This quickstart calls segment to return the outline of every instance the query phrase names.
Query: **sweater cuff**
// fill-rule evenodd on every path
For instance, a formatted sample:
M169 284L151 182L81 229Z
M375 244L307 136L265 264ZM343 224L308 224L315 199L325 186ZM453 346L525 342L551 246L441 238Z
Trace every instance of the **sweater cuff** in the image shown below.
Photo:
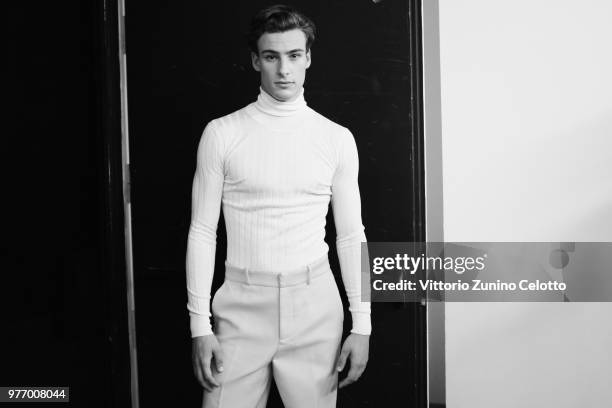
M202 336L213 334L212 327L210 323L210 318L206 316L192 313L190 315L190 324L191 336L192 338Z
M371 322L370 313L358 312L351 312L352 320L352 328L351 333L359 334L364 335L371 335Z

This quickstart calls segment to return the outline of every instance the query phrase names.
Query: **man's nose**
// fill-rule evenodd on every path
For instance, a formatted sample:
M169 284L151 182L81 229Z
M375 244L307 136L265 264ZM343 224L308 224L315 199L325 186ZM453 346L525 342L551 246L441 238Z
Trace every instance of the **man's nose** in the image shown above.
M283 77L287 77L290 73L289 66L289 61L285 58L281 58L279 59L278 70L278 74Z

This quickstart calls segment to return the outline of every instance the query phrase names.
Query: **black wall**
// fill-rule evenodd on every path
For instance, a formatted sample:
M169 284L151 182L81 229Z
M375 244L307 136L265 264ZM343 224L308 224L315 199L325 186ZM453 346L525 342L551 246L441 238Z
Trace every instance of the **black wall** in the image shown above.
M5 19L10 45L5 55L9 72L4 77L5 101L11 106L5 113L9 131L4 134L3 165L3 229L1 291L2 304L0 366L0 386L70 386L70 407L128 406L130 402L123 248L122 202L120 178L118 80L116 42L116 17L104 10L116 11L116 4L108 1L77 2L12 2L13 10L6 12Z

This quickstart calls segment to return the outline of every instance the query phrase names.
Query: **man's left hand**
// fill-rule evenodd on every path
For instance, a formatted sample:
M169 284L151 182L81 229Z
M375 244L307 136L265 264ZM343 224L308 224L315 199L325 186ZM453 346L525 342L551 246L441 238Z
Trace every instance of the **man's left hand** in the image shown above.
M347 377L340 382L339 387L340 388L353 383L359 379L366 367L369 353L369 335L364 335L353 333L351 333L344 342L337 364L337 371L340 372L344 369L347 361L350 357L350 368Z

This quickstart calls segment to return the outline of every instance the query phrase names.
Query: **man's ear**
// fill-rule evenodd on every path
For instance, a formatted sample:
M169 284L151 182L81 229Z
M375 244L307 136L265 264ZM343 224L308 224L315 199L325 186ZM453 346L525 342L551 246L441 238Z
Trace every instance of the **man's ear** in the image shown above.
M308 50L306 53L306 61L307 59L306 65L306 69L308 69L310 67L311 63L311 59L312 53L311 55L311 50Z
M252 65L255 71L260 72L261 70L260 64L260 60L259 56L255 52L251 52L251 57Z

